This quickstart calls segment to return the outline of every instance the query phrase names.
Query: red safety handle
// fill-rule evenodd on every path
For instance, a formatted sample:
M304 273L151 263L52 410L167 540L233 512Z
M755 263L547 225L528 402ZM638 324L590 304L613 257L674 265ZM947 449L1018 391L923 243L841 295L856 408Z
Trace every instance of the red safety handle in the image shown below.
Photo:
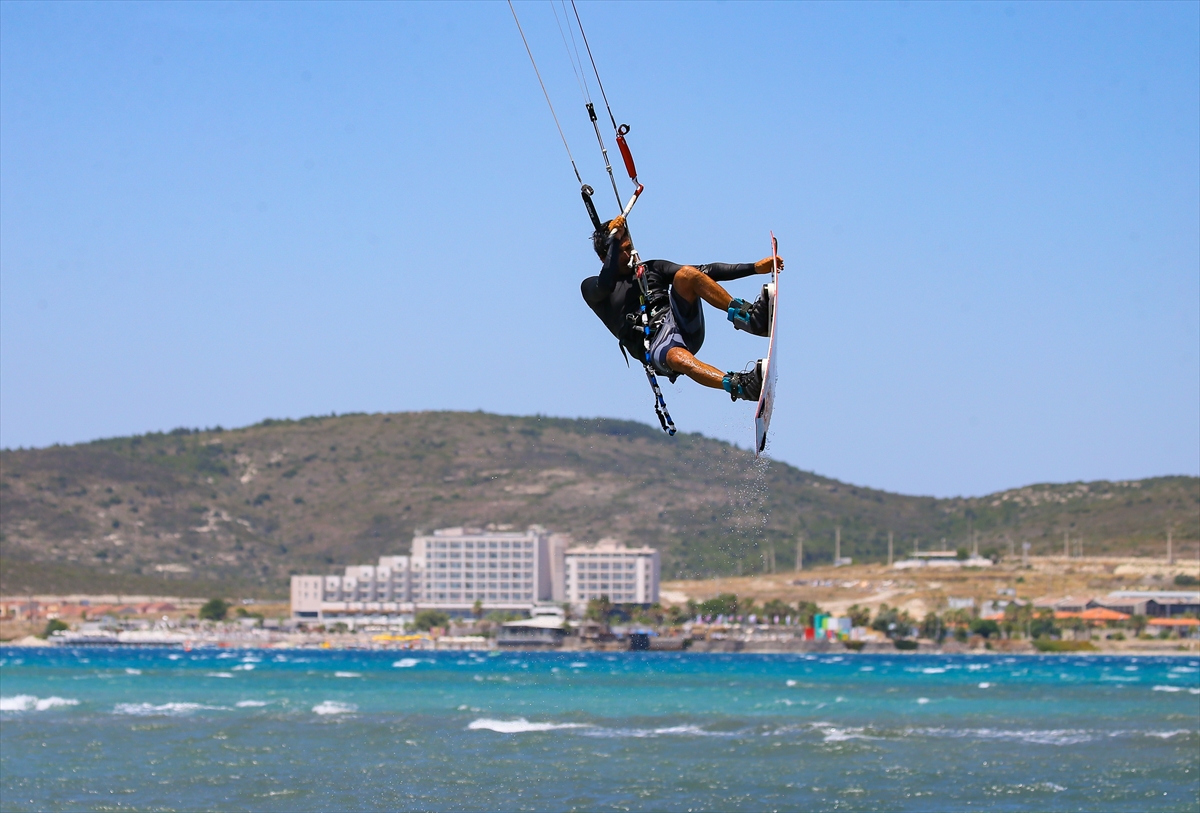
M629 126L623 123L617 131L616 140L624 161L629 176L636 184L637 180L637 172L632 155L624 137L629 131Z

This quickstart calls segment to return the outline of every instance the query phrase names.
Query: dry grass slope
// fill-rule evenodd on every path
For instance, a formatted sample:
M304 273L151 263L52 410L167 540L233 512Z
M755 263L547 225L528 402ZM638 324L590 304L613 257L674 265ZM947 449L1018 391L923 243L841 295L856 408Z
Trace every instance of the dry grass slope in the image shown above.
M266 421L244 429L170 432L104 440L76 446L0 451L0 592L119 590L171 594L216 592L281 596L289 573L324 570L407 550L414 530L462 524L541 524L591 542L605 536L655 545L664 551L665 576L680 578L760 572L772 561L790 568L798 535L804 534L806 560L816 563L832 559L834 527L842 527L842 554L873 561L885 557L888 530L895 532L897 551L908 550L916 537L925 545L964 545L969 526L979 533L980 547L1007 550L1008 540L1032 542L1034 553L1059 553L1064 531L1083 538L1086 554L1161 554L1166 524L1174 521L1178 540L1200 538L1200 478L1168 477L1130 482L1030 486L980 498L938 500L856 487L775 462L762 462L728 444L694 434L669 439L653 427L626 421L503 416L481 413L422 412Z

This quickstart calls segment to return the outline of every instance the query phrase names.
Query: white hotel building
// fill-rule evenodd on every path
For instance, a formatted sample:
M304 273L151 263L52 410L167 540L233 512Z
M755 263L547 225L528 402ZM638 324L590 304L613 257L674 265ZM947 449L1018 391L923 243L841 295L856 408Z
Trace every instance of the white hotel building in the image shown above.
M414 536L410 556L381 556L378 565L348 566L342 576L293 575L291 582L291 603L293 618L317 620L372 617L392 623L421 609L440 609L456 615L468 614L478 600L486 610L530 611L536 604L568 602L582 609L590 599L606 595L615 603L651 604L659 599L659 552L647 547L631 549L606 540L595 546L570 546L569 536L549 533L537 525L523 532L499 532L465 528L448 528Z
M567 549L565 555L565 573L564 598L573 606L584 606L589 600L606 596L614 603L652 604L659 600L660 555L658 551L650 547L630 548L609 540L603 540L594 546L575 546Z

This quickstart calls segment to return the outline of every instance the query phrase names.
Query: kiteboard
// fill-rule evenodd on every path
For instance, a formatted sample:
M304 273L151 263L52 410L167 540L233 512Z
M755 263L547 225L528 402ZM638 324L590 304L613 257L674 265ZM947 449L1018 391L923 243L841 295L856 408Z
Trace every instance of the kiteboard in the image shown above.
M779 270L777 260L777 241L772 231L771 236L773 265L772 281L764 286L768 293L770 305L769 318L769 343L767 355L763 362L765 368L762 372L763 382L755 413L756 457L761 457L766 447L775 398L776 373L777 315L777 301Z

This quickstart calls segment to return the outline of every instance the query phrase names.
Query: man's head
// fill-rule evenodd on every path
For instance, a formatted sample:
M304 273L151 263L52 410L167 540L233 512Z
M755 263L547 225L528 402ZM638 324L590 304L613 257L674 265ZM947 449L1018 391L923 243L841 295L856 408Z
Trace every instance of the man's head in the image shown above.
M593 232L592 237L593 247L598 256L602 261L606 259L610 237L609 233L611 220L605 222L597 229Z
M600 228L593 232L592 239L594 249L601 260L606 260L611 240L615 238L610 236L612 219L603 223ZM616 237L619 241L622 249L620 263L622 269L628 265L632 250L632 241L626 228L622 228Z

